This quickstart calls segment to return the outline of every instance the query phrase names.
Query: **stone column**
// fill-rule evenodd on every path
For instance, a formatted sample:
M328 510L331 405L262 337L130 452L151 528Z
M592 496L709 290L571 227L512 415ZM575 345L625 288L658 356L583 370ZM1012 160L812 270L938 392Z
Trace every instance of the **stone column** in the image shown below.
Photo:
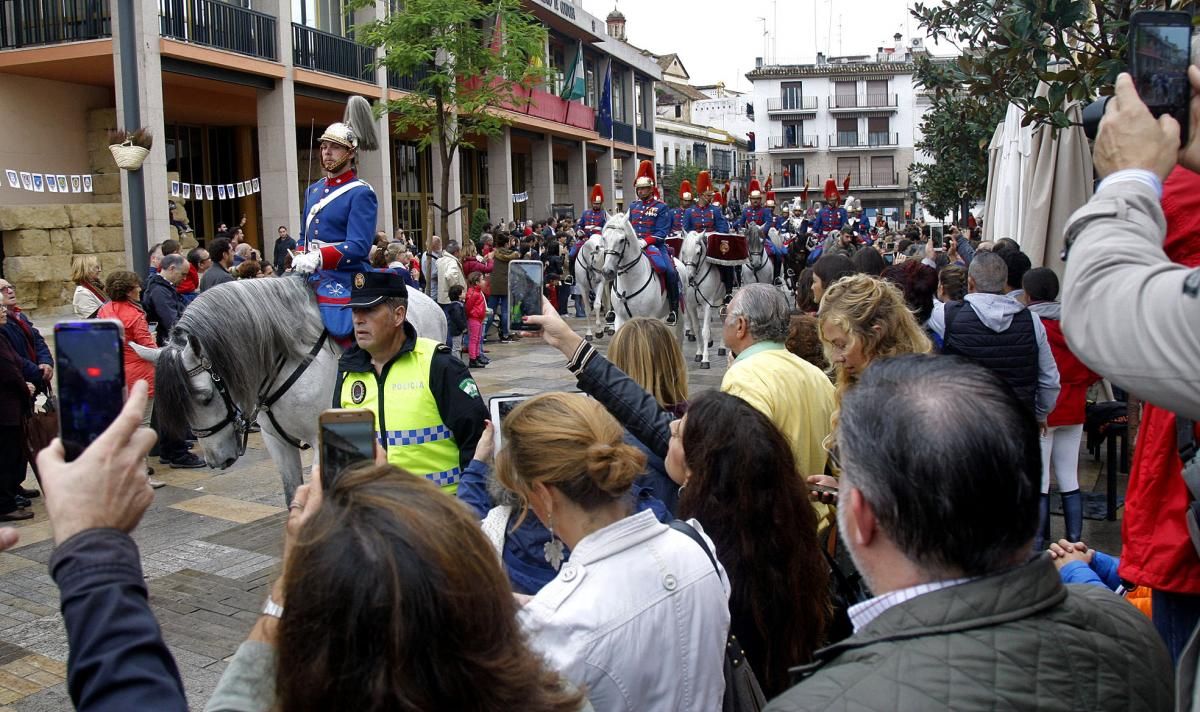
M291 63L292 51L292 3L281 0L255 0L255 10L276 16L278 58L284 63L285 75L271 90L257 90L258 152L260 187L258 198L264 231L262 248L265 259L272 260L279 226L287 226L290 236L299 239L303 233L302 201L297 187L300 181L297 147L293 70Z
M568 191L568 201L574 205L575 214L577 218L581 215L582 211L588 208L588 200L589 188L587 184L587 143L580 140L577 145L573 146L568 150L567 167Z
M529 192L528 217L536 221L544 218L550 214L550 207L553 201L553 141L551 136L547 134L542 139L531 142L531 155L532 181Z
M153 145L140 170L145 186L147 240L149 248L172 236L169 211L169 185L166 167L164 106L161 78L161 58L159 48L160 10L157 3L134 2L133 30L139 51L135 60L137 68L136 97L140 115L137 127L128 123L124 115L123 100L126 92L135 90L123 81L121 69L120 36L121 28L115 13L111 25L115 90L118 127L131 131L143 126L148 127L153 137ZM125 227L125 248L127 265L132 269L135 265L130 229L131 219L129 196L130 171L123 171L121 196L123 223Z
M512 195L513 191L512 170L511 135L510 127L505 126L499 136L489 138L487 143L489 212L491 220L511 220L513 211Z
M612 148L607 146L597 159L597 182L601 185L605 195L605 210L612 210L616 204L616 196L614 176L614 171L616 167Z

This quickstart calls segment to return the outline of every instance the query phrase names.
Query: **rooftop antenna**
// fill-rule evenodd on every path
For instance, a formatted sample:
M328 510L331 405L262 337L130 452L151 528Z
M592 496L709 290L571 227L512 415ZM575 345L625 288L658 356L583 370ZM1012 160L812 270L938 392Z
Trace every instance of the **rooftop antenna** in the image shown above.
M765 17L758 17L757 19L763 24L763 31L762 33L764 45L763 57L765 62L769 64L771 63L769 52L769 42L768 37L767 22Z
M777 14L777 0L773 0L772 4L773 8L773 16L771 30L771 58L772 64L778 64L777 53L777 29L778 25Z

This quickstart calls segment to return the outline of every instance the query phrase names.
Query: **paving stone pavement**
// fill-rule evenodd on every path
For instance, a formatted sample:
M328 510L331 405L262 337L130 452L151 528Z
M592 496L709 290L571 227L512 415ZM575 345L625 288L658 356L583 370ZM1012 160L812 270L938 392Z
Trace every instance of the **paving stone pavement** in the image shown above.
M202 709L230 658L251 628L267 592L281 567L284 508L282 485L258 434L251 436L246 455L228 470L172 470L152 459L157 478L168 484L155 492L155 500L135 533L150 591L150 603L181 672L192 710ZM20 546L0 555L0 712L34 712L72 709L65 683L68 648L59 610L58 592L45 567L53 548L52 533L41 498L33 500L34 519L17 525L21 533ZM558 390L575 390L575 379L565 368L565 358L538 339L526 338L512 344L487 344L491 365L473 372L483 395L530 394ZM690 359L695 344L685 344L692 396L718 387L726 369L726 357L711 353L712 369L702 370ZM1119 546L1119 523L1085 521L1085 539L1115 553ZM1084 488L1096 483L1095 466L1085 457ZM605 352L609 338L595 342ZM37 324L49 336L50 324ZM582 321L570 320L581 330Z

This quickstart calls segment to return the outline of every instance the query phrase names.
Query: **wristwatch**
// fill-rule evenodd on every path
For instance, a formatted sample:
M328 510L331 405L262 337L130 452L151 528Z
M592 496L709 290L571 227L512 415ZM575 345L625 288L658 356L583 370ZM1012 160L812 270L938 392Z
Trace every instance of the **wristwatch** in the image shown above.
M283 606L277 603L276 603L269 594L264 603L261 614L274 617L278 619L282 617L284 610Z

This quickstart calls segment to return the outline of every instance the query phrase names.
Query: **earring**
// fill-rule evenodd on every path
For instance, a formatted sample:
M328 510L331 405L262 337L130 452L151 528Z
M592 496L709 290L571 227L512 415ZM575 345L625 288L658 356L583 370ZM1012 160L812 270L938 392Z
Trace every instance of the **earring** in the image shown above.
M550 540L544 544L544 555L545 559L557 572L560 568L564 558L564 545L562 541L556 537L554 533L552 513L548 515L548 523L547 527L550 534Z

